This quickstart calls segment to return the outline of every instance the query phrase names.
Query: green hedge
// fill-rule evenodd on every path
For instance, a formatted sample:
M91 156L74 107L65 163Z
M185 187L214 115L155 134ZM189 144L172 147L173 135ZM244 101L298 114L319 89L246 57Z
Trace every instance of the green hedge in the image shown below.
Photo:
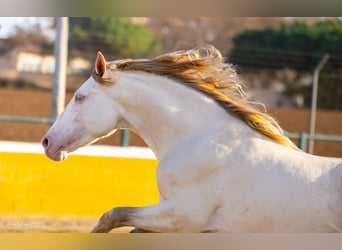
M277 27L260 30L254 29L247 30L239 34L233 39L234 47L228 56L230 62L240 65L259 67L281 68L286 67L302 70L312 70L317 64L324 53L329 53L331 56L327 67L331 69L342 68L342 20L334 20L332 21L323 21L310 25L304 22L298 21L291 24L285 23Z
M325 53L329 53L330 57L327 63L324 67L320 75L319 81L318 108L337 109L342 110L342 20L320 21L311 25L298 21L291 24L285 23L277 27L260 30L246 30L239 34L233 39L234 43L234 47L228 56L228 62L244 67L263 68L291 68L300 71L312 73L319 62ZM311 86L307 86L301 85L298 81L287 86L285 93L289 96L300 94L304 97L304 105L308 108L311 104Z

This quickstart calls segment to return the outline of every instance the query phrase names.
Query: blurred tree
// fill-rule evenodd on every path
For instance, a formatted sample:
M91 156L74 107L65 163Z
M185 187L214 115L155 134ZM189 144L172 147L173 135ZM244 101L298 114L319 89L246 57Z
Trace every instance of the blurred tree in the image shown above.
M69 43L70 49L70 53L78 53L92 59L99 50L113 57L143 57L158 54L160 47L159 43L155 40L153 32L143 26L131 23L130 19L125 17L71 17L69 21L70 37Z
M270 67L279 68L288 67L301 70L312 70L325 52L330 53L331 57L328 67L341 68L342 64L342 22L339 18L334 20L323 21L311 24L301 21L297 21L292 24L284 23L279 26L265 29L249 29L242 32L233 38L234 46L229 55L229 61L241 65L260 67L267 65Z
M24 28L20 26L15 26L15 30L11 36L6 40L6 45L9 47L21 46L22 47L29 47L32 52L44 53L46 54L53 53L53 43L44 33L40 23L37 23L37 24Z
M342 20L336 19L334 20L322 21L311 24L301 21L297 21L292 24L284 23L279 26L265 29L250 29L242 32L233 38L234 46L228 57L228 61L241 66L257 68L291 68L300 71L312 73L314 69L322 57L324 53L329 53L330 57L329 61L324 67L320 76L319 83L318 108L342 109L342 38ZM303 85L299 82L295 82L292 84L288 85L285 94L292 96L300 95L304 97L304 106L309 107L311 103L311 86Z
M325 109L331 109L342 110L342 80L341 76L330 72L330 73L326 71L321 74L319 78L318 93L318 100L317 104L318 108ZM310 107L312 99L312 87L310 84L309 86L301 84L300 82L295 82L292 84L287 86L286 91L285 89L285 94L292 97L300 95L303 97L304 105L306 107Z

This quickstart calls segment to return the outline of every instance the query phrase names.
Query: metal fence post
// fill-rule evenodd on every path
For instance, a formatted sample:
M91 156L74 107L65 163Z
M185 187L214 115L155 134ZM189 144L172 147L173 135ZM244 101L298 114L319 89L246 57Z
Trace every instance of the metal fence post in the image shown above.
M318 84L319 78L319 73L328 60L330 56L326 53L316 67L314 71L313 81L312 90L312 101L311 106L310 125L310 131L309 133L311 137L315 134L316 113L317 105ZM314 143L314 139L310 138L309 141L309 153L313 155Z
M299 145L300 149L304 151L305 152L307 152L307 144L308 134L304 132L302 132L301 134L300 132L299 141Z
M121 137L120 146L124 147L129 146L129 130L127 129L123 129L121 132Z
M65 103L65 97L67 66L68 44L68 17L56 17L56 35L54 47L55 61L55 70L53 80L52 92L52 96L51 119L55 119L63 112Z

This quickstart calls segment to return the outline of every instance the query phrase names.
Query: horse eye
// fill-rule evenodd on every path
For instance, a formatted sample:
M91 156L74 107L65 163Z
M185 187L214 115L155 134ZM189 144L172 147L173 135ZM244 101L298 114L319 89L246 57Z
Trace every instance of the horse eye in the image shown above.
M75 102L78 103L82 103L84 101L85 97L86 96L80 95L75 95Z

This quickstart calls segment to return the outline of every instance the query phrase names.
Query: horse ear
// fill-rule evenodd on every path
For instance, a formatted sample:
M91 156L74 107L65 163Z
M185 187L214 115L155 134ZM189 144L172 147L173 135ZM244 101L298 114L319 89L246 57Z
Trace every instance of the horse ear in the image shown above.
M107 64L105 58L101 52L100 51L97 53L97 57L95 63L95 70L96 74L100 76L101 78L106 72Z

